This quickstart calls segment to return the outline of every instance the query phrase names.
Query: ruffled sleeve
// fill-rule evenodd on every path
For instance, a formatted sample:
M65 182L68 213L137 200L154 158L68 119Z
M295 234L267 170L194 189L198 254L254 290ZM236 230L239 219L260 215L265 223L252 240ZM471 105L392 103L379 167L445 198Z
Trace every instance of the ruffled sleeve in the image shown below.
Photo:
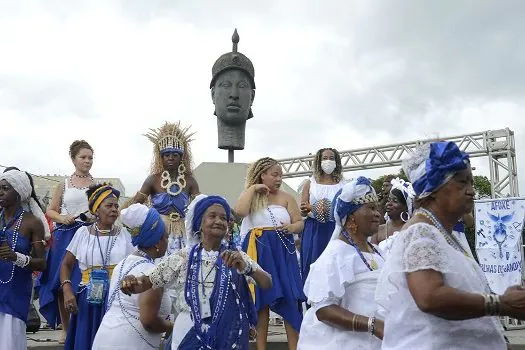
M411 272L429 269L444 273L450 271L452 267L446 250L441 247L443 239L442 235L435 227L428 224L420 223L409 227L404 235L397 239L403 238L404 249L402 261L403 271L408 273Z
M172 285L176 281L180 274L186 272L184 268L188 255L186 249L182 249L169 256L162 259L159 263L154 270L153 270L148 274L153 288L158 288L162 287L166 285Z
M79 252L84 252L86 248L85 247L87 244L87 239L89 234L88 227L86 226L81 226L75 233L67 248L67 252L68 251L76 257L79 256Z
M339 304L345 293L345 290L348 285L355 281L356 277L355 264L356 253L344 246L347 244L339 240L334 240L330 242L325 250L314 264L312 264L304 287L304 291L310 303L314 304L323 303L323 305L335 304Z

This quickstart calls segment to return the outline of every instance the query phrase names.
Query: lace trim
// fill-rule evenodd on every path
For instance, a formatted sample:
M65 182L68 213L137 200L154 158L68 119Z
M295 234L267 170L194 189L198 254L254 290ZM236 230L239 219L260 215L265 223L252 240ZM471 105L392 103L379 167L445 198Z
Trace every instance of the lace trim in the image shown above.
M435 227L424 223L412 225L403 236L405 249L403 255L402 264L406 272L411 272L430 269L440 272L451 271L450 260L446 251L441 248L439 239L441 234Z
M174 282L182 271L185 264L187 253L185 250L179 250L178 252L169 256L164 258L158 265L149 275L150 280L153 288L159 288Z

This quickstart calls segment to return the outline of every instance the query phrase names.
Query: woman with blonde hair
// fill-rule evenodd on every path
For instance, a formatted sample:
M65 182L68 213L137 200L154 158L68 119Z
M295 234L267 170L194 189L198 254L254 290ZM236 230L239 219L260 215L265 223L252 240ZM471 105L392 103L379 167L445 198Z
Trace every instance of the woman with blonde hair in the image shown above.
M293 235L302 232L304 226L299 208L293 196L281 189L282 181L282 170L280 164L274 159L266 157L258 160L248 168L246 189L241 195L234 208L235 213L244 218L241 227L241 234L245 236L242 249L266 271L272 275L273 287L266 290L251 286L256 308L258 312L257 337L257 349L266 349L270 309L284 319L289 349L296 349L299 331L302 320L302 309L301 304L306 299L302 289L302 284Z

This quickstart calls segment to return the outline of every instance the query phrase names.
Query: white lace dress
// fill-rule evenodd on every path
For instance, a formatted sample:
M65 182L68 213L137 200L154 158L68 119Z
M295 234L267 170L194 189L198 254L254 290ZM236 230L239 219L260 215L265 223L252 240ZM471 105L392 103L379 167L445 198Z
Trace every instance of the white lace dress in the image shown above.
M379 315L385 319L385 329L382 349L453 350L493 350L506 349L502 327L497 317L488 317L459 321L451 321L422 312L417 306L408 288L406 274L410 272L432 269L441 273L447 286L466 292L475 293L486 293L490 291L483 273L476 262L448 244L441 232L431 225L423 223L416 223L398 234L393 244L390 255L382 271L376 290L376 297Z
M341 240L337 239L331 241L316 262L311 265L310 273L305 284L304 290L312 306L306 313L303 320L299 337L298 350L315 350L324 349L328 350L349 349L364 349L369 350L380 349L381 341L365 332L353 332L340 328L332 326L318 320L316 312L323 307L331 305L337 305L351 312L364 316L374 316L376 305L373 297L380 270L370 271L361 258L354 247ZM373 257L380 269L384 263L382 258L377 254L363 253L365 258L369 263Z
M160 261L155 269L144 275L148 275L154 288L168 287L175 293L175 303L174 308L178 315L175 321L172 336L172 349L177 349L187 333L192 328L193 324L190 314L190 309L186 302L184 294L188 261L188 257L191 247L187 247L177 251L171 255L165 257ZM202 249L202 274L207 282L203 283L206 295L211 295L213 290L216 273L216 269L214 267L218 257L218 251L207 251ZM242 256L245 261L250 261L255 270L260 269L260 266L248 257L245 253L241 251ZM199 290L199 298L204 298L201 287ZM247 277L248 283L254 283L253 279Z

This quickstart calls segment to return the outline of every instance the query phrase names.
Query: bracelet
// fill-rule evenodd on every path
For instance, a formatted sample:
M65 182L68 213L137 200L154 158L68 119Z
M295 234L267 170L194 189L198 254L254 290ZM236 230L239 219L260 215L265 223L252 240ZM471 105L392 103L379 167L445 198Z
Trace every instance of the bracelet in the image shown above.
M483 294L484 300L484 307L485 315L488 316L499 316L501 312L501 306L500 299L499 295L493 294Z
M245 268L241 271L238 272L242 275L248 275L248 276L252 274L253 272L253 267L251 263L245 261Z
M65 284L72 284L71 280L67 280L69 279L65 280L62 282L61 283L59 289L60 290L62 289Z
M27 255L21 254L23 253L16 252L16 256L17 256L16 260L13 264L19 267L24 268L28 266L31 260L31 257Z
M368 332L370 335L374 335L375 333L375 324L376 320L375 316L373 316L368 318Z
M357 314L354 314L352 320L352 331L356 331L356 326Z

